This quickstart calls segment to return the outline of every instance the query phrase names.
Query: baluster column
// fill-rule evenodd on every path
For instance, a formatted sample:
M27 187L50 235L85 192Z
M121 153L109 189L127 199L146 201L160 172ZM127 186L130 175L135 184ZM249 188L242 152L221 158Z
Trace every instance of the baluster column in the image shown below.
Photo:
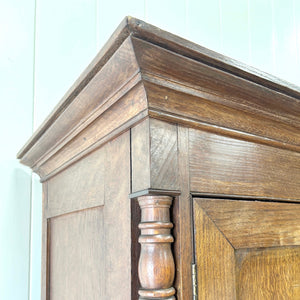
M141 244L141 251L139 261L139 278L141 285L139 292L139 300L161 299L170 300L175 298L175 290L172 286L174 280L175 268L173 256L171 249L171 244L174 240L171 231L173 225L170 221L170 207L172 203L172 197L168 196L158 196L142 196L138 198L138 200L141 210L141 222L139 225L141 232L139 239L139 243Z

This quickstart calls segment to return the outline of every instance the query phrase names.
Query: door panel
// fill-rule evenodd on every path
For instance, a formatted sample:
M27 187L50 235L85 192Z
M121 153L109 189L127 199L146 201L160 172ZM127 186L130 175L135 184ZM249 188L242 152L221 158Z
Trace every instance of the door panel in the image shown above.
M300 204L252 201L223 200L194 198L193 213L194 213L195 255L197 268L198 290L199 299L255 299L259 300L278 299L300 299Z
M237 288L238 299L245 299L249 300L258 299L300 299L300 274L299 270L300 266L300 254L299 247L283 247L281 248L255 249L241 249L236 252Z

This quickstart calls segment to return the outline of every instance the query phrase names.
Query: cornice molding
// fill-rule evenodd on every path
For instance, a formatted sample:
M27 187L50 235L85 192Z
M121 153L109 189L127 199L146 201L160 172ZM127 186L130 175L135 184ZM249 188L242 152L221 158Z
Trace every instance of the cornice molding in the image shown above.
M249 140L253 140L276 147L288 149L294 151L300 151L300 88L200 46L134 18L126 17L99 53L65 95L50 115L20 151L18 157L22 163L30 167L44 179L52 176L105 142L131 127L144 118L151 117Z

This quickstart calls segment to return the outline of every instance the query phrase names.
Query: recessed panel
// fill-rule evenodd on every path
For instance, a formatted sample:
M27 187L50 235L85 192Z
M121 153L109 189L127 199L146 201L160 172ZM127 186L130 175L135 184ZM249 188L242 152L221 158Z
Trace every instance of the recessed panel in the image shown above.
M237 251L236 255L237 267L237 291L238 299L249 300L273 300L277 299L292 300L300 299L300 247L281 247L283 248L255 249L249 251L244 249Z
M103 224L103 207L96 207L98 208L89 209L57 217L52 218L50 222L50 231L49 262L50 268L49 272L50 276L50 300L64 300L103 299L104 293L104 250L103 243L104 239Z

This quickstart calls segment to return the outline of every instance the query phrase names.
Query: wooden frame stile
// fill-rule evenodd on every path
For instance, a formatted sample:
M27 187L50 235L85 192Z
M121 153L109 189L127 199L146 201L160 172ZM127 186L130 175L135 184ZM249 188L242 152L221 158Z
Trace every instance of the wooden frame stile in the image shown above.
M180 195L178 195L174 204L174 220L176 220L174 234L176 241L174 247L178 277L176 277L175 284L177 292L177 298L182 300L187 299L192 299L193 294L192 291L192 271L191 267L193 262L193 241L192 230L191 207L191 199L189 181L189 153L188 149L189 141L189 128L177 124L178 142L178 167L179 183Z

